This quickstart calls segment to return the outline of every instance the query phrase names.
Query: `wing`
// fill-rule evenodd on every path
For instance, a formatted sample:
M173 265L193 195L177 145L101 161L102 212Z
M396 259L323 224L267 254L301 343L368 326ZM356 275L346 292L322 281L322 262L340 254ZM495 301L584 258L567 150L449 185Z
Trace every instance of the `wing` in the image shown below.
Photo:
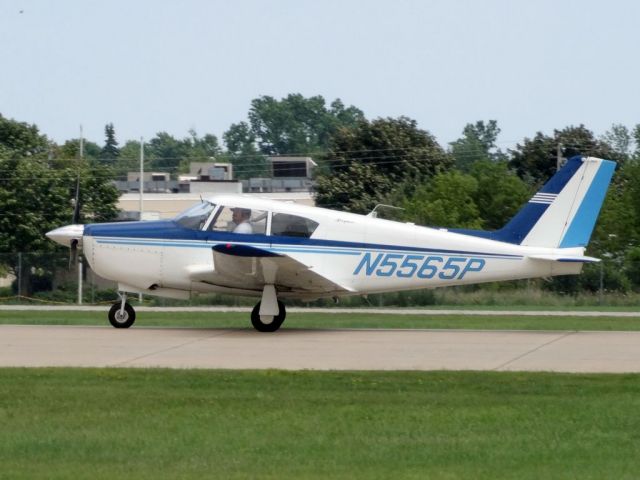
M313 265L308 265L287 255L272 252L268 250L245 245L229 244L218 244L212 247L214 268L196 269L192 270L191 278L195 281L199 281L218 286L236 289L254 291L261 291L265 284L274 284L279 293L287 292L303 295L327 295L333 293L340 293L353 292L353 289L337 283L315 271Z

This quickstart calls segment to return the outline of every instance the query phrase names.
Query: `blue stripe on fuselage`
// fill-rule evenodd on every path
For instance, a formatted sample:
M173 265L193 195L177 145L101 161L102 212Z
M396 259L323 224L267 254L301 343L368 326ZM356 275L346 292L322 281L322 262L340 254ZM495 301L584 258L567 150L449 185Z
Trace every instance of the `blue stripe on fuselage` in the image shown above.
M210 248L217 243L234 243L250 245L259 248L267 248L273 252L286 253L317 253L347 255L358 255L365 251L383 252L388 251L450 254L492 258L521 259L522 255L516 255L470 251L452 250L370 243L274 236L191 230L181 227L178 223L170 221L113 223L109 224L92 224L85 227L85 236L93 236L101 244L139 245L173 247Z

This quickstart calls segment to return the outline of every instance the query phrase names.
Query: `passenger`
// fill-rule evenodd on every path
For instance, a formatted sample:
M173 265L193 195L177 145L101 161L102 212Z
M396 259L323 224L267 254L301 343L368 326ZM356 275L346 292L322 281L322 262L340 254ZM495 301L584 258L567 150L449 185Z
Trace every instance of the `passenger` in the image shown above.
M247 234L253 234L253 229L251 223L250 224L251 211L250 209L240 208L233 208L232 211L232 221L237 226L233 229L233 233Z

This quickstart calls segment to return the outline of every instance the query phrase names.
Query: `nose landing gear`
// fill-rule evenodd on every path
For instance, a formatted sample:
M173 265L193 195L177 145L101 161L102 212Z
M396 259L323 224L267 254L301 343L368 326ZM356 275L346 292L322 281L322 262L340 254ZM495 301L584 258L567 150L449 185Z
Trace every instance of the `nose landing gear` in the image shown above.
M121 301L113 304L108 314L108 318L111 325L116 328L129 328L134 324L136 317L135 310L130 304L126 302L127 297L126 293L120 294Z

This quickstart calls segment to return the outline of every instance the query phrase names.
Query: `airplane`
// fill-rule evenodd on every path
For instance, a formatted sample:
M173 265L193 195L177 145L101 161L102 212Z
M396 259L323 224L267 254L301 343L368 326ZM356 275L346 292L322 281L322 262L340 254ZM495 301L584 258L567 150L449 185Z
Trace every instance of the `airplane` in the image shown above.
M253 327L260 332L273 332L279 329L286 317L285 298L306 300L507 280L579 274L584 264L600 261L584 254L616 165L613 161L590 157L575 156L569 159L502 229L493 231L435 228L377 218L374 212L362 215L266 199L250 195L213 195L170 220L70 225L46 233L50 239L73 249L81 247L94 273L118 283L119 300L110 308L108 319L115 328L128 328L136 321L135 309L126 301L129 294L143 294L187 300L192 293L221 293L260 297L250 316Z

